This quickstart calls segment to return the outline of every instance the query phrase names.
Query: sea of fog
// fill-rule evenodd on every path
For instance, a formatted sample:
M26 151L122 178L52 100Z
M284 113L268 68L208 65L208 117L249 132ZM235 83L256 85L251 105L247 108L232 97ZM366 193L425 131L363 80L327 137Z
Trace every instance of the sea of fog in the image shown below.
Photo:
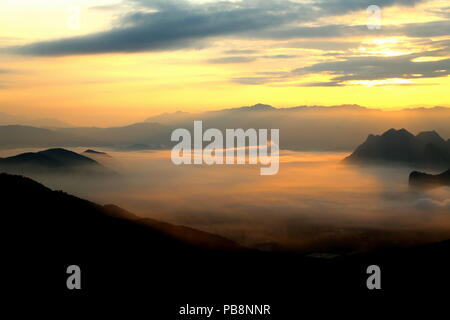
M321 153L281 151L279 174L272 176L261 176L258 165L175 166L170 160L170 151L122 152L102 149L111 155L113 159L105 159L104 164L116 170L120 175L112 179L73 177L38 176L32 177L51 188L64 191L101 204L115 204L137 215L191 227L225 236L247 246L270 250L288 249L312 252L332 252L363 250L381 246L406 245L438 241L450 238L450 188L444 187L423 191L409 189L408 176L411 169L403 167L361 167L349 166L340 161L348 155L344 153ZM16 155L20 150L1 151L0 156ZM83 150L71 149L79 152Z

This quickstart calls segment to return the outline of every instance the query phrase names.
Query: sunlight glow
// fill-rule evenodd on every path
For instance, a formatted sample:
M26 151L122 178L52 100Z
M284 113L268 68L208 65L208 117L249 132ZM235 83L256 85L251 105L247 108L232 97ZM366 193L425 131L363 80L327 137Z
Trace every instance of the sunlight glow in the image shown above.
M361 80L349 81L348 84L353 85L360 85L368 87L387 85L391 84L394 85L403 84L407 84L411 83L411 81L407 79L391 78L392 79L376 80Z

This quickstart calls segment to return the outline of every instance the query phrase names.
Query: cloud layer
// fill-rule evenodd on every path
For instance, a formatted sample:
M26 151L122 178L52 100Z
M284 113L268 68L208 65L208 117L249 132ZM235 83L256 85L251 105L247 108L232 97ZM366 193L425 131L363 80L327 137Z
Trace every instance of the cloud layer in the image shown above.
M275 39L329 37L345 35L349 33L367 32L366 26L350 27L344 26L300 27L296 25L313 21L325 16L343 14L354 11L366 9L374 1L338 0L318 0L311 3L302 3L286 0L255 0L225 1L197 4L182 0L131 0L136 9L122 17L119 24L111 30L83 36L38 42L16 47L8 48L10 52L26 55L47 56L55 56L109 53L171 50L200 47L205 45L204 41L211 38L232 36L237 37L251 37ZM412 6L425 0L379 0L378 4L382 6L404 5ZM431 33L446 32L444 26L437 24L414 31L420 37Z
M184 0L128 0L119 6L128 9L110 30L86 35L61 39L42 41L3 49L10 53L33 56L56 56L167 51L186 49L203 49L218 40L246 40L249 45L244 48L230 48L222 51L221 56L213 56L205 61L211 64L228 64L249 63L259 60L274 60L293 59L300 56L295 52L268 52L256 46L252 47L253 41L267 40L273 43L271 48L318 50L323 52L311 54L316 58L321 57L322 62L312 61L307 65L293 66L291 71L263 70L235 76L231 79L234 83L253 85L272 83L280 86L311 74L329 75L329 80L298 83L292 85L301 86L331 87L347 85L348 81L368 81L388 79L416 79L445 77L450 75L450 20L385 25L379 30L369 30L366 25L336 24L336 18L327 24L327 19L357 11L364 11L374 2L370 0L315 0L302 2L291 0L249 0L233 1L229 0L201 3ZM380 56L357 52L363 38L399 37L422 43L422 52L415 51L398 56ZM391 6L414 6L428 0L379 0L376 4L383 8ZM437 16L445 19L448 8L434 9ZM431 56L443 58L425 61L418 59Z

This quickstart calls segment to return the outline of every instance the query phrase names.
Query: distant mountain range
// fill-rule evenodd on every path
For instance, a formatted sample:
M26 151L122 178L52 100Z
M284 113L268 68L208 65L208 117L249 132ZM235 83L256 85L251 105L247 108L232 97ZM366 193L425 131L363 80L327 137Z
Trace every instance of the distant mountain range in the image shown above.
M38 128L34 127L18 125L10 125L6 126L0 126L0 148L4 149L25 148L65 147L92 146L98 145L94 136L89 138L76 136L74 135L53 129Z
M59 148L60 149L50 149L45 151L24 153L15 156L4 158L0 158L0 171L11 173L25 174L34 173L59 174L69 174L73 173L82 174L93 174L110 175L115 173L112 170L108 169L96 161L90 158L71 151Z
M423 187L446 186L450 186L450 169L440 174L434 175L433 175L415 171L411 173L409 177L409 181L410 185L414 186Z
M172 128L168 126L157 123L142 122L133 124L127 126L106 128L88 127L64 128L56 130L59 133L65 134L78 137L82 140L90 140L92 143L84 146L101 146L114 147L122 149L132 148L136 145L144 145L143 149L158 149L171 145L170 138Z
M271 128L280 129L280 143L282 149L302 151L352 151L366 137L368 132L380 133L391 127L406 127L413 132L436 130L446 138L450 137L450 108L438 107L428 109L420 108L395 111L385 111L367 108L357 105L344 105L327 107L321 106L301 106L290 108L276 108L262 103L251 106L198 113L194 114L185 112L166 113L149 118L142 122L120 127L101 128L97 127L78 127L45 129L19 125L7 126L0 126L0 148L55 147L88 147L92 148L105 147L126 150L169 149L175 144L169 140L172 131L178 128L192 129L194 120L202 120L205 129L210 128L226 129L231 128Z
M0 112L0 125L25 125L39 127L47 128L58 127L68 127L70 125L60 120L51 118L31 119L8 114L6 113Z
M450 167L450 140L444 141L436 131L422 132L415 136L404 129L399 130L391 129L380 135L369 135L366 141L355 150L345 161L352 163L377 163L382 164L386 163L407 165L412 167L423 168L442 168L446 169Z

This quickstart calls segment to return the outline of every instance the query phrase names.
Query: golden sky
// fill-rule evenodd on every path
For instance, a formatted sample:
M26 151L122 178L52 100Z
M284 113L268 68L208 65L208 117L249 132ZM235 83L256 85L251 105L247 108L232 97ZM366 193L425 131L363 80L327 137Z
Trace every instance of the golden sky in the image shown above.
M275 106L358 104L370 107L387 109L417 106L450 105L448 90L450 86L450 5L449 1L405 0L354 1L334 0L245 0L231 1L143 0L2 0L0 6L0 112L31 117L52 117L77 125L117 125L140 121L152 115L180 110L193 112L265 103ZM366 8L377 1L382 19L378 20Z

